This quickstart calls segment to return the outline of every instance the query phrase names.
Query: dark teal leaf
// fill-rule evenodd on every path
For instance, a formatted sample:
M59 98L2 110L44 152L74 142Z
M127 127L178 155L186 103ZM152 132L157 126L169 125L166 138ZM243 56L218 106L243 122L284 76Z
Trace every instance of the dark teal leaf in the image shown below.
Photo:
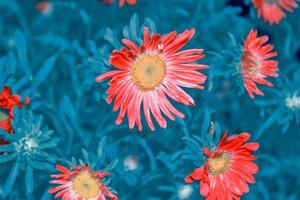
M63 96L63 98L61 104L61 109L64 111L65 115L71 118L75 116L75 115L72 103L69 97L67 96Z
M101 157L102 154L105 146L106 144L106 142L107 136L104 136L99 143L98 147L97 152L98 157Z
M120 160L116 159L114 160L109 164L105 167L104 171L109 171L115 168L116 164L117 165L119 161Z
M17 161L12 168L7 178L5 183L4 184L3 191L3 195L6 196L11 192L14 184L17 178L19 171L19 166Z
M16 157L16 154L9 154L5 155L0 155L0 163L4 163L8 162L12 160Z
M51 57L50 57L46 60L44 62L41 67L37 73L33 82L33 83L35 87L39 85L40 83L44 81L52 69L54 65L55 61L56 60L54 56L53 56Z
M69 41L65 39L65 38L58 35L53 35L50 34L46 35L38 36L38 40L42 43L46 45L48 45L56 48L59 49L63 50L69 48L70 46L70 45Z
M27 165L25 176L25 184L27 193L32 193L33 191L34 183L33 174L33 170L31 166L29 165Z
M26 41L23 34L21 33L23 32L17 31L16 32L14 36L16 44L16 45L18 56L21 62L25 63L24 64L28 62L27 55L27 46Z
M83 20L85 24L88 24L90 20L90 19L86 11L82 9L80 11L80 15Z
M0 148L0 152L12 152L16 150L16 149L14 144L9 144L5 145L1 145ZM6 156L5 154L4 156Z

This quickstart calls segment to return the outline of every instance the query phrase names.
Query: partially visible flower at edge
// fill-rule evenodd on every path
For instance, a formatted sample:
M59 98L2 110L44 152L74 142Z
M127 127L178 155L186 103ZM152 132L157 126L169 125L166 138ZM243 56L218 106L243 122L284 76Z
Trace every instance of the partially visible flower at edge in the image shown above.
M131 5L133 5L137 3L137 0L119 0L119 4L118 2L119 7L123 7L124 6L126 2ZM106 4L110 4L114 3L114 0L102 0L102 3Z
M272 25L274 23L278 25L283 18L286 17L285 11L293 12L293 8L294 9L298 7L297 2L297 0L252 0L254 6L257 10L258 14L258 16L263 18L264 20L265 21Z
M49 193L52 194L57 193L54 198L60 198L68 200L79 199L101 200L105 200L106 197L112 200L118 200L117 196L108 190L108 189L101 179L109 175L109 172L107 171L102 172L94 171L86 164L82 166L71 166L72 169L70 170L65 167L61 165L56 165L57 170L61 172L61 174L54 174L50 176L56 179L49 182L52 184L56 184L60 185L49 190Z
M250 137L249 133L244 132L238 135L234 135L227 138L227 133L224 134L221 139L215 150L211 151L206 147L202 150L207 157L204 165L194 170L190 175L186 176L185 181L187 183L191 183L198 180L200 183L200 194L208 200L223 199L240 199L241 196L249 191L248 183L255 184L255 179L252 175L257 173L259 169L257 165L252 162L257 158L251 154L259 148L259 143L246 143Z

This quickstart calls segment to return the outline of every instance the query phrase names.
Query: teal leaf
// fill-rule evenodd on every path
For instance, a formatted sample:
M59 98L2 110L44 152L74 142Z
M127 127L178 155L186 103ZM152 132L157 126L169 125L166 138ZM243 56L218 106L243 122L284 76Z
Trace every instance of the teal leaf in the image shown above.
M45 60L40 69L37 73L33 82L33 83L35 87L39 85L40 83L44 81L52 69L54 65L55 61L55 57L53 56L51 57L46 60Z
M64 111L65 115L71 118L74 116L75 116L73 106L71 101L69 97L67 96L63 96L63 98L61 104L61 109Z
M107 138L108 137L104 136L99 143L97 151L98 158L99 156L100 158L103 152L103 150L106 144L106 140Z
M5 163L10 161L14 159L16 155L17 154L10 154L6 155L0 155L0 163Z
M17 31L16 32L14 35L14 37L16 45L17 53L19 58L21 62L26 63L28 62L27 55L27 46L26 41L22 33L23 32Z
M17 161L14 166L13 166L5 183L4 184L3 191L3 195L6 196L12 191L12 188L17 178L19 171L19 165Z
M31 166L29 165L27 165L25 177L25 184L27 193L32 193L33 191L34 184L33 175L33 170Z

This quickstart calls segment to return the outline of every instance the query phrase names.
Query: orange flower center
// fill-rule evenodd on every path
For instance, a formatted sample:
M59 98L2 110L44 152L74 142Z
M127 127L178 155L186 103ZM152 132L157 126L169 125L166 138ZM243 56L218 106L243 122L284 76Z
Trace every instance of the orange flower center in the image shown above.
M209 158L208 161L208 165L209 173L213 175L218 175L223 173L227 171L229 167L231 159L231 155L228 153L222 153L219 157L213 158Z
M258 71L258 65L259 65L258 61L256 57L253 53L249 51L245 51L242 56L241 62L242 70L245 71L255 73Z
M99 191L99 184L97 180L98 179L93 178L91 174L87 171L83 171L81 172L73 178L72 183L72 188L77 195L82 199L87 199L94 198L98 195Z
M277 4L278 2L278 0L264 0L268 3L273 4Z
M142 55L138 57L135 61L132 66L132 78L134 82L141 90L146 91L153 90L163 82L166 72L166 63L161 59L159 55L142 54Z

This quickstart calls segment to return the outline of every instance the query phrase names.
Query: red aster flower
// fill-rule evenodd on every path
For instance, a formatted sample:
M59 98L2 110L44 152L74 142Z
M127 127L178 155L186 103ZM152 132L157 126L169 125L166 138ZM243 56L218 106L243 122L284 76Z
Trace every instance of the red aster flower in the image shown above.
M24 102L25 103L20 103L21 101L21 97L18 95L12 95L11 92L10 88L6 87L3 87L3 91L0 94L0 128L12 134L11 121L13 117L13 108L16 107L21 108L26 105L30 102L30 98L29 100L28 96Z
M212 153L206 146L203 150L204 154L208 157L204 165L196 169L184 179L186 183L191 183L195 181L200 181L200 194L208 200L240 199L240 196L249 191L247 182L254 184L255 182L253 175L258 172L258 166L252 162L257 158L250 153L257 151L259 146L258 143L246 143L250 137L250 133L242 133L236 136L231 136L227 138L227 132L222 137L216 149Z
M57 180L50 181L50 183L60 185L53 188L48 191L51 194L56 193L55 198L61 198L65 200L83 200L81 199L90 200L106 200L106 197L112 200L118 200L118 197L108 190L105 185L101 180L103 178L109 175L109 172L105 171L106 172L95 172L90 169L86 163L84 166L72 166L72 171L60 165L56 165L57 170L61 172L61 174L50 175Z
M24 102L25 103L20 103L21 101L21 97L18 95L12 95L11 92L10 88L6 87L4 87L2 92L0 94L0 108L5 110L9 111L10 115L13 116L13 114L12 112L14 107L22 108L23 106L27 105L30 101L31 100L27 97Z
M11 126L11 122L12 118L4 113L3 114L0 110L0 129L2 129L9 133L12 133L13 131Z
M118 3L119 7L123 7L124 6L126 2L131 5L133 5L137 3L137 0L119 0L119 5ZM111 4L115 1L113 0L103 0L101 1L105 4Z
M11 125L11 117L10 117L0 110L0 129L2 129L9 133L12 133L13 131ZM4 145L9 143L5 140L1 138L0 139L0 145Z
M144 28L144 41L142 45L138 46L131 41L124 39L121 41L128 47L123 47L120 51L114 50L110 58L110 63L117 69L106 73L97 77L96 81L100 82L111 77L112 79L109 83L110 87L107 91L108 97L106 102L110 103L115 99L113 111L121 110L115 124L120 124L123 120L127 111L129 127L133 128L136 122L140 132L142 128L140 115L142 103L144 112L145 118L151 130L155 130L150 115L151 112L160 126L165 128L167 125L162 113L172 120L175 120L174 115L183 118L184 114L175 109L169 101L167 96L176 101L189 106L195 105L193 100L181 87L195 88L200 89L204 88L201 84L205 83L207 77L196 70L209 68L207 66L195 63L191 63L204 57L203 49L193 49L178 51L194 36L195 29L187 30L180 34L172 32L164 36L157 34L149 34L149 28Z
M254 98L254 94L262 95L263 97L263 92L259 90L256 84L267 85L265 86L273 87L273 84L264 78L271 76L272 77L278 77L277 70L278 72L278 61L268 59L277 56L277 52L273 51L273 45L265 44L268 40L268 36L257 37L257 30L251 30L244 43L243 48L243 53L241 59L241 71L244 83L245 88L251 98Z
M258 16L260 17L262 16L264 20L270 24L276 23L274 24L279 24L280 22L286 15L284 11L288 11L290 12L295 8L297 8L297 0L253 0L254 7L256 8L258 12Z

